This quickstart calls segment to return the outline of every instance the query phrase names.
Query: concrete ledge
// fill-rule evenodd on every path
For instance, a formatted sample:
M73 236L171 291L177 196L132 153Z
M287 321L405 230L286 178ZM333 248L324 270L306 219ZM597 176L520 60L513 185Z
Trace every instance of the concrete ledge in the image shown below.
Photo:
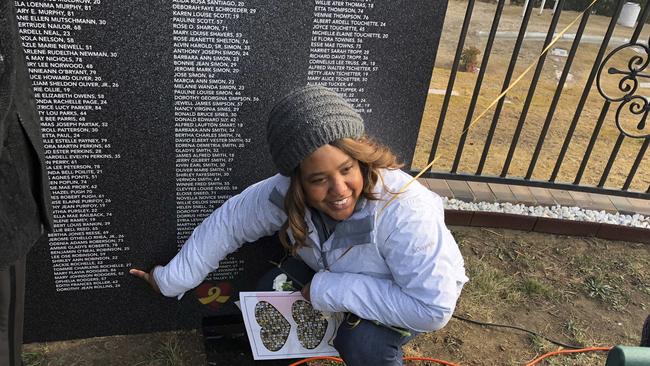
M447 225L470 226L471 222L474 212L470 211L454 210L445 210L445 222Z
M585 221L567 220L552 218L538 217L533 231L539 232L565 235L584 236L596 236L597 233L600 227L600 223L590 222Z
M645 243L650 244L650 229L585 221L568 220L495 212L452 210L445 210L445 221L447 225L459 226L489 227L565 235L595 237L611 240L618 240Z
M533 216L520 215L514 214L494 212L488 212L478 211L474 213L469 226L506 228L527 231L533 230L537 220L537 218Z
M646 243L650 243L650 229L647 229L635 227L607 224L604 223L600 225L597 235L596 236L600 238L612 240L621 240L639 242Z

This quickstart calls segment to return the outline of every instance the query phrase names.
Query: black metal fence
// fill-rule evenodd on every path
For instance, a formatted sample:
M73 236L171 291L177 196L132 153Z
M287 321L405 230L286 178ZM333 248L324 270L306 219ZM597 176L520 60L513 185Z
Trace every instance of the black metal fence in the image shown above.
M419 166L416 152L414 170L425 165L424 159L428 152L428 162L444 155L447 163L436 163L426 177L504 183L602 193L650 199L650 158L646 154L650 143L649 98L642 94L643 79L650 81L650 71L645 70L650 63L650 49L647 43L639 40L650 11L650 6L644 6L630 37L621 45L610 45L625 0L618 0L614 15L610 18L597 51L593 49L590 70L585 64L584 52L577 59L592 12L572 12L571 17L580 16L579 24L571 30L573 39L569 50L564 55L564 67L556 67L554 78L540 78L549 68L544 68L548 53L540 54L558 33L564 0L559 0L541 46L536 52L537 61L532 76L519 88L508 93L479 122L482 128L475 128L472 122L485 108L485 101L495 99L483 93L489 83L494 90L494 72L502 72L501 91L505 91L517 76L516 67L522 68L522 49L535 1L529 1L524 11L507 66L489 64L506 1L498 0L492 14L485 14L483 8L478 16L490 17L491 25L484 48L480 65L470 78L475 85L467 89L465 102L451 103L452 97L459 98L454 90L466 43L476 4L475 0L468 0L466 9L445 91L437 99L430 95L427 106L434 111L425 112L425 118L434 119L431 128L421 128L419 145L426 144L431 148L420 148ZM574 91L581 90L569 102L564 100L567 80L576 78ZM518 98L522 99L516 110L504 115L504 105ZM556 82L555 90L537 95L538 83L545 79L545 88ZM457 141L454 148L442 148L441 142ZM581 77L573 77L572 69L579 70ZM493 80L486 83L486 75L491 75ZM457 120L456 125L449 125L451 119ZM531 113L531 108L535 108L535 117ZM521 89L527 83L527 92ZM436 69L442 68L437 60ZM603 133L606 126L610 132Z

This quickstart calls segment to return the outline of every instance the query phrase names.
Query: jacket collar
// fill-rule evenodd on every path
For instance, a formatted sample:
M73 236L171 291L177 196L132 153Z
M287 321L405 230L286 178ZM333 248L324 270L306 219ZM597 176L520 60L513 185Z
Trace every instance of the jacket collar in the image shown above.
M374 229L374 211L372 207L376 206L376 201L369 201L362 196L358 201L351 217L338 223L333 233L324 243L320 243L312 218L310 210L305 210L305 218L309 231L309 237L322 251L326 252L332 250L349 247L355 245L372 243L372 233ZM274 187L269 197L269 201L284 211L284 197L276 187Z

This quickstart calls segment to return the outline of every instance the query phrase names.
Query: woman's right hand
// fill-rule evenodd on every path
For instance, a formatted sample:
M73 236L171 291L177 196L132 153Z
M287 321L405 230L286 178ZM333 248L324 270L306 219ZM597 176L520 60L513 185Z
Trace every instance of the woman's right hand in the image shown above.
M140 278L148 283L155 292L160 293L162 293L161 292L154 278L153 274L153 270L150 272L146 272L139 269L133 268L131 269L130 269L129 273L134 276Z

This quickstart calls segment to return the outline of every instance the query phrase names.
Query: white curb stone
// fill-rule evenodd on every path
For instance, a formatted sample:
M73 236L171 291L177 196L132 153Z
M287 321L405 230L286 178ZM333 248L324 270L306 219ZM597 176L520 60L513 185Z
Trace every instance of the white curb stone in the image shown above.
M496 212L561 219L592 222L644 228L650 228L650 217L639 214L630 215L618 213L609 213L603 210L599 211L585 209L578 207L572 207L556 205L550 207L544 206L529 206L522 204L483 202L466 202L452 198L442 197L445 209L468 211L479 211Z

